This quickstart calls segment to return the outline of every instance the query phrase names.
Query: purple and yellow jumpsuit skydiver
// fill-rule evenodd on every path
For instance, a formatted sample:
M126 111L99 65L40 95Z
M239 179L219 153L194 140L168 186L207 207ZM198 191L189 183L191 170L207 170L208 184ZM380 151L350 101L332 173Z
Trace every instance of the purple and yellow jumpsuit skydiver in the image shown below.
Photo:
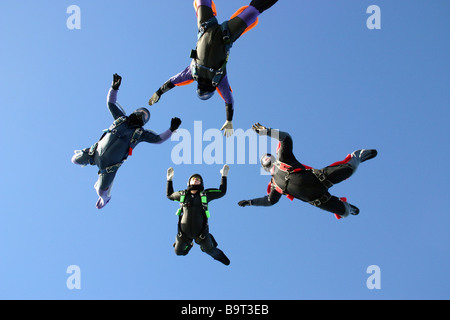
M198 39L196 49L191 52L192 63L181 72L172 77L161 86L153 95L149 101L149 105L152 105L160 100L161 95L175 87L189 84L195 81L198 83L197 89L197 93L200 99L205 100L211 98L216 90L225 102L226 110L226 123L221 127L227 137L233 135L233 127L232 123L234 110L234 102L231 88L229 82L226 67L229 57L230 49L234 42L243 34L258 24L258 16L263 12L275 4L279 0L252 0L249 6L245 6L239 9L229 20L219 24L216 18L216 12L213 0L194 0L194 6L196 10L198 26Z
M117 95L122 78L115 73L112 86L108 93L107 100L107 105L110 112L114 119L113 123L103 134L99 141L95 143L92 147L81 150L75 150L75 154L72 158L72 163L83 166L90 165L95 165L99 168L98 175L98 179L94 186L99 197L96 206L99 209L103 208L111 199L110 195L113 182L117 171L134 149L139 142L144 142L160 144L168 140L181 123L179 118L172 118L170 128L159 135L151 131L142 128L150 119L150 112L145 108L139 108L127 117L125 112L117 102Z
M277 203L280 199L282 195L286 195L291 201L295 198L311 204L321 209L334 213L337 219L353 215L359 214L359 209L353 205L349 204L345 198L339 198L330 194L328 190L334 185L348 179L357 169L360 163L376 157L377 153L376 149L363 149L355 151L347 156L343 161L336 162L320 170L307 166L299 162L293 153L293 141L291 137L288 133L265 127L258 123L253 126L253 130L260 135L266 135L279 140L279 144L277 152L277 157L266 153L261 159L261 164L265 170L271 173L272 178L269 184L266 196L250 200L242 200L238 204L243 207L252 205L255 206L271 206Z

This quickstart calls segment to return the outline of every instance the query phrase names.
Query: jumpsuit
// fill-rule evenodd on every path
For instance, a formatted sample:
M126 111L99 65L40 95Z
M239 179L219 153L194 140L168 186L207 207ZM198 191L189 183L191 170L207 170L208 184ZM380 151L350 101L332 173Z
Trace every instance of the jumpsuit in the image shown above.
M196 81L200 84L206 82L211 86L212 75L207 69L220 69L228 59L228 51L224 42L224 37L221 25L215 23L207 27L197 42L196 55L193 59L192 63L182 71L172 77L161 86L157 92L160 96L176 86L186 85ZM254 0L245 9L227 22L229 33L230 46L254 23L260 14L275 4L279 0ZM234 110L234 101L225 66L223 71L223 75L215 88L224 101L226 109L226 121L232 121ZM197 0L196 5L197 20L199 31L203 25L212 19L215 19L215 13L212 6L213 2L210 0ZM197 68L198 78L194 79L192 72L195 63L207 68Z
M77 151L73 157L72 162L79 165L84 166L89 164L97 166L99 170L98 175L98 179L95 185L99 197L103 199L103 203L97 201L97 209L105 206L110 199L110 191L117 171L121 164L125 161L132 150L130 150L131 141L136 130L140 126L131 125L125 120L116 127L112 125L95 145L92 147ZM142 130L142 133L135 143L133 147L141 142L160 144L169 139L173 132L169 129L159 135L149 130ZM125 113L121 107L117 102L117 90L111 88L108 93L107 100L107 106L115 121L122 117L126 117Z
M343 216L347 216L349 213L358 214L353 211L357 208L347 203L345 198L339 198L328 193L330 187L347 179L355 172L361 162L368 160L376 156L376 150L358 150L349 155L342 161L336 162L320 170L318 170L300 163L293 154L293 141L290 135L284 132L272 129L265 131L259 131L260 136L266 134L279 139L279 144L277 152L277 160L271 171L272 178L269 184L268 193L265 197L250 200L251 205L258 206L271 206L278 202L283 194L287 195L292 200L295 198L313 205L321 209L334 213L338 219ZM319 181L318 174L324 178L323 182Z
M227 265L231 262L229 260L221 250L217 248L217 243L214 238L209 232L209 226L207 217L201 201L201 191L199 190L194 194L189 190L174 192L172 181L167 181L167 198L173 201L180 201L182 194L185 194L185 201L182 206L182 210L178 224L178 233L174 244L174 248L176 255L187 255L193 245L193 239L200 246L201 250L217 260ZM227 177L223 176L221 182L219 189L208 189L204 190L207 198L207 202L221 198L226 194L227 186Z

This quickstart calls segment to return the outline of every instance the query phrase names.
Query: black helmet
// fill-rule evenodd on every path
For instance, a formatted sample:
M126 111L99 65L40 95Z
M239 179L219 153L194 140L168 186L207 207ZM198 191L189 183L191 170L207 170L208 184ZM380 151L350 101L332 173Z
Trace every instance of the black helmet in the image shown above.
M204 189L203 179L200 174L193 174L193 175L189 177L188 183L187 183L189 191L190 190L204 190ZM201 181L200 185L191 185L191 181L194 177L195 178Z
M197 91L198 97L202 100L207 100L211 98L214 94L216 90L216 88L212 85L210 80L208 80L200 78L199 80L198 78L198 84Z
M133 114L137 115L138 117L139 115L142 120L144 126L150 119L150 115L151 116L150 112L147 108L143 107L134 111Z

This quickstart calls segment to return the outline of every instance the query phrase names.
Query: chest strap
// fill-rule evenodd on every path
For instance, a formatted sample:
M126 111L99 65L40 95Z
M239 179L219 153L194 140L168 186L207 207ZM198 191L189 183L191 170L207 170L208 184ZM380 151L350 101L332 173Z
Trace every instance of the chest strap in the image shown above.
M208 206L207 196L206 191L202 191L200 194L202 206L206 216L209 220L210 217L210 214ZM180 202L180 208L177 210L176 215L181 216L183 209L186 205L185 200L186 202L186 190L182 190L184 191L181 191L181 194L179 202Z

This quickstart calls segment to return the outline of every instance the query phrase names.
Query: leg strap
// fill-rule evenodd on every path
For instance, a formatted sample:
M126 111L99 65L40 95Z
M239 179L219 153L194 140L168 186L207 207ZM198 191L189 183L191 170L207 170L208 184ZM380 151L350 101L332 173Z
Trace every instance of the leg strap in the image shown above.
M123 161L118 163L114 165L113 165L101 170L99 170L98 174L112 173L116 172L124 162L125 161Z
M318 207L327 202L332 198L331 194L327 192L327 193L323 195L319 198L308 203L315 206Z
M313 173L323 185L327 188L329 188L333 186L333 183L327 179L327 178L323 172L323 170L321 170L313 169L312 171Z

